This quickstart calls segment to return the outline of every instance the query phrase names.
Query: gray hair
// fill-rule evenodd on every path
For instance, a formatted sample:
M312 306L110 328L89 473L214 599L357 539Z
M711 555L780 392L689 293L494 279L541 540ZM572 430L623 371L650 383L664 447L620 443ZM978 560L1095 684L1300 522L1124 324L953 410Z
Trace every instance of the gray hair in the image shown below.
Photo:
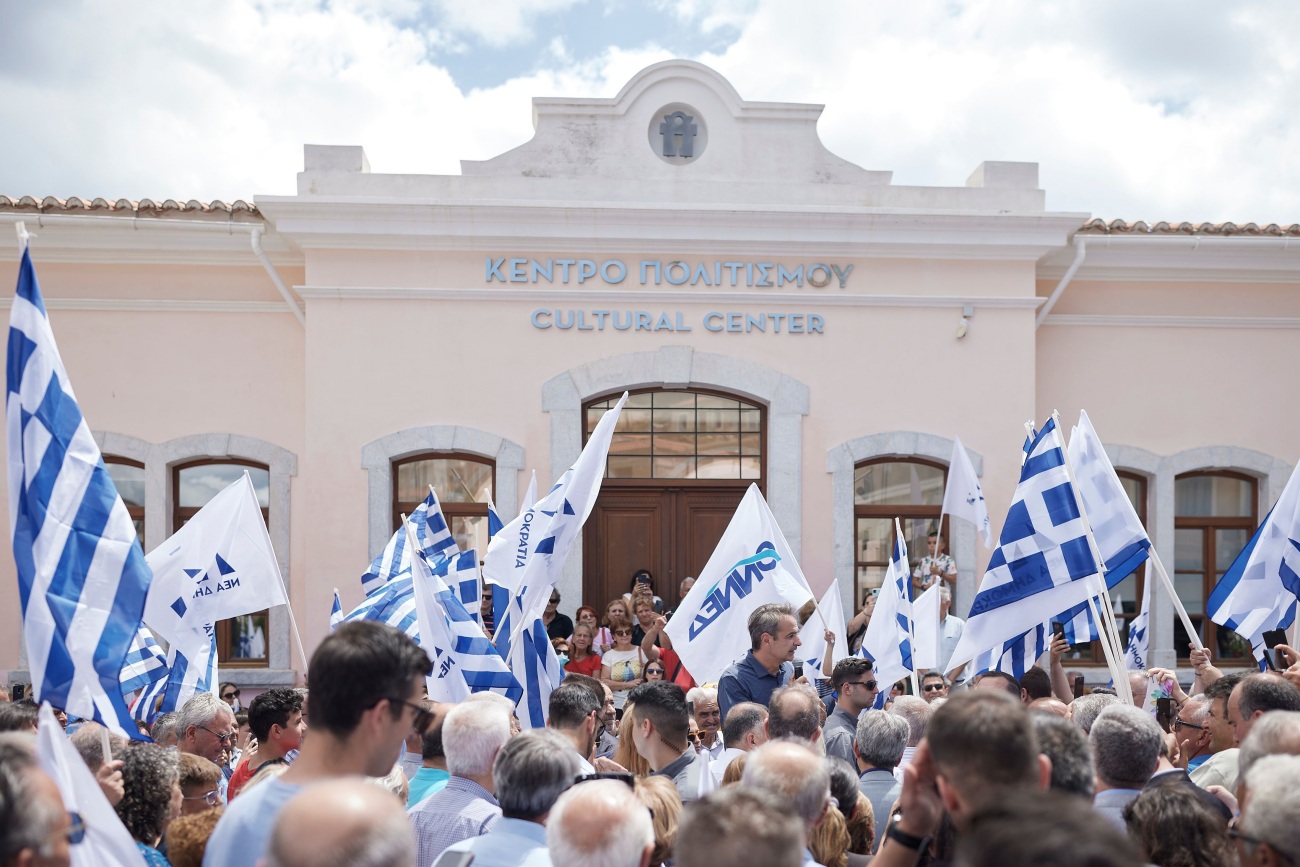
M898 765L907 746L910 734L909 725L903 718L881 710L867 710L858 720L854 740L860 760L874 767L891 771Z
M1092 753L1088 739L1077 726L1061 717L1045 713L1032 713L1031 718L1041 754L1046 755L1051 761L1051 788L1082 796L1091 801L1094 794L1094 773Z
M1264 672L1250 675L1243 679L1236 689L1238 693L1239 711L1242 719L1248 720L1257 712L1265 712L1277 710L1300 711L1300 692L1290 682L1276 674Z
M1243 833L1266 843L1286 860L1294 864L1300 858L1300 825L1294 818L1300 814L1300 790L1294 783L1300 776L1300 756L1278 756L1251 769L1245 780L1252 796L1241 818Z
M673 852L674 864L678 867L783 867L800 863L805 847L806 830L781 799L766 791L735 785L722 788L685 807ZM737 841L744 841L745 845L737 845Z
M1204 726L1209 718L1211 709L1211 701L1202 693L1189 698L1180 710L1184 716L1185 720L1191 724Z
M950 588L945 584L940 584L939 594L942 601L951 602L952 596Z
M562 793L572 786L579 771L578 756L570 741L553 729L532 729L512 738L498 752L492 770L495 795L505 818L535 820L548 812Z
M173 737L178 737L177 727L180 720L180 714L176 712L169 712L158 715L155 720L149 735L155 742L166 746L166 741Z
M1155 772L1165 748L1164 736L1160 727L1149 713L1133 705L1118 703L1104 709L1092 725L1089 736L1093 751L1097 779L1113 788L1141 789Z
M820 701L816 695L798 686L781 687L773 692L768 708L767 730L769 738L773 740L788 737L795 737L810 743L815 739L822 726Z
M751 641L751 648L757 651L761 646L761 637L765 634L775 637L778 631L781 616L791 616L798 626L798 618L791 604L787 603L768 603L759 606L751 613L748 619L748 629Z
M1285 754L1300 755L1300 712L1290 711L1270 711L1261 716L1240 746L1238 757L1238 767L1239 779L1245 779L1254 764L1263 756Z
M805 745L794 741L770 741L749 754L742 776L741 784L763 790L782 798L803 821L807 829L812 830L830 802L830 774L823 757L818 755Z
M409 798L409 781L400 762L395 765L387 776L381 777L364 777L367 782L395 796L404 808Z
M1070 704L1072 721L1086 733L1090 733L1092 726L1100 713L1107 707L1121 702L1115 695L1103 693L1094 693L1089 695L1077 698Z
M763 725L769 717L767 708L760 704L752 702L741 702L731 706L721 728L724 743L733 747L738 747L746 735Z
M229 706L216 695L209 692L199 692L192 696L182 707L179 712L179 718L176 726L178 737L183 738L190 727L209 727L212 722L222 715L229 716L233 722L234 715Z
M654 845L655 835L649 812L636 796L632 788L616 780L597 780L572 787L559 797L551 811L546 826L547 847L553 863L567 867L637 867L646 848Z
M471 777L490 774L498 750L510 739L510 716L497 702L465 701L449 711L443 723L443 742L449 774L462 777Z
M68 738L92 773L97 773L106 760L112 761L115 754L120 754L126 747L127 739L117 734L110 732L101 724L91 721L86 721L81 724L73 734ZM111 754L105 758L103 751L103 734L107 734Z
M0 863L8 863L19 851L32 848L43 856L49 856L52 842L51 835L63 810L63 803L53 803L35 793L33 776L43 774L37 765L35 755L35 736L25 733L0 733Z
M696 686L687 691L686 696L687 702L697 704L701 702L707 701L718 702L718 693L717 689L709 687Z
M889 712L903 719L908 725L909 729L908 746L913 747L917 746L924 737L930 717L934 711L933 706L920 697L905 695L895 699Z

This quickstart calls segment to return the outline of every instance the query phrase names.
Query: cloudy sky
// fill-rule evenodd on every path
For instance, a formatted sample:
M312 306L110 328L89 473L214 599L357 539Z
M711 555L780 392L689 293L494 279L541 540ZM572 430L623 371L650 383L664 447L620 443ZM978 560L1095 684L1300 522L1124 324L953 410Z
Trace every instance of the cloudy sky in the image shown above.
M1129 219L1300 223L1300 3L1289 0L1223 2L1147 0L956 0L925 2L750 0L134 0L1 0L5 47L0 56L0 189L5 195L230 199L292 193L304 143L364 145L374 172L456 174L459 159L485 159L529 139L533 96L613 96L639 68L674 56L700 60L725 75L747 100L823 103L820 135L830 150L870 170L892 170L897 184L955 186L983 160L1037 161L1050 209Z

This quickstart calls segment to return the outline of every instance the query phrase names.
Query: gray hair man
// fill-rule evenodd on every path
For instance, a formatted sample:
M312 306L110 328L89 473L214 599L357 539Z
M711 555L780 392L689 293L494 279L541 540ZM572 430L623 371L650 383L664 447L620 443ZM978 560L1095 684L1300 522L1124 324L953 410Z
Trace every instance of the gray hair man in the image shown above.
M780 688L773 693L768 708L769 713L766 728L769 741L787 738L799 739L811 745L816 744L821 739L823 705L814 690L801 685Z
M649 812L627 784L613 780L596 780L574 786L560 796L551 811L546 830L547 846L552 863L566 867L647 867L655 845L654 831Z
M1300 789L1294 783L1300 776L1300 756L1278 756L1253 766L1245 775L1246 783L1251 795L1244 807L1236 839L1240 864L1244 867L1275 867L1300 863L1300 824L1295 819L1300 813Z
M157 715L150 732L150 736L157 745L165 747L177 746L179 738L177 727L180 720L180 712L168 712Z
M871 662L861 657L851 656L836 662L831 675L831 685L837 694L835 706L827 718L822 732L827 755L838 757L853 765L853 745L858 719L862 712L872 706L879 691Z
M1085 734L1090 734L1092 725L1103 710L1121 702L1116 696L1104 693L1095 693L1075 699L1069 706L1069 719L1079 726Z
M212 693L200 692L190 698L181 708L177 725L179 751L190 753L220 764L223 749L233 749L237 735L234 715L229 705Z
M429 865L449 846L456 842L487 833L501 817L501 809L494 793L493 767L498 753L511 738L511 718L504 708L493 702L476 701L459 704L450 711L443 722L442 737L450 777L444 788L430 795L409 812L408 817L416 832L418 864Z
M545 867L550 864L545 827L548 817L558 798L573 785L579 771L579 761L570 741L558 732L550 729L535 729L523 733L507 742L497 754L492 773L495 791L501 810L501 819L485 834L452 844L446 851L473 853L475 867L512 867L523 864L533 867Z
M902 780L902 768L911 761L917 748L925 736L929 720L936 708L924 699L904 694L895 699L890 706L889 712L901 718L909 725L909 735L907 745L899 763L894 770L895 779Z
M358 778L342 778L322 782L307 788L284 807L276 821L265 861L266 867L352 867L359 864L368 867L406 867L414 863L415 847L411 829L399 802L383 789Z
M707 752L711 762L720 757L725 747L724 738L720 737L721 715L717 689L698 686L687 691L686 698L692 710L692 716L698 725L701 752Z
M803 862L806 852L804 824L789 810L786 801L764 790L739 786L728 786L709 795L685 808L674 847L674 864L678 867L792 867Z
M799 638L799 622L792 606L787 603L768 603L757 607L747 619L752 648L744 657L727 668L719 680L718 693L721 715L724 719L733 704L746 700L767 706L773 693L777 688L788 685L793 677L793 658L801 642Z
M35 764L35 739L29 734L7 733L0 735L0 864L13 864L67 867L71 862L70 844L81 840L76 834L56 783Z
M767 741L766 725L768 718L768 708L752 702L742 702L732 707L722 726L722 735L726 746L722 754L710 763L710 770L716 783L720 784L727 767L738 757L751 751Z
M1163 732L1150 714L1136 707L1121 702L1105 708L1092 724L1088 739L1093 753L1096 782L1093 806L1100 814L1121 830L1126 828L1123 816L1124 807L1137 797L1156 771L1165 748Z
M803 823L805 831L805 844L824 817L831 802L830 791L830 775L824 758L802 744L794 741L770 741L754 751L746 763L742 777L742 785L765 791L782 799ZM814 861L810 853L805 856L805 862Z
M1300 713L1291 711L1274 711L1261 716L1240 748L1238 759L1240 773L1237 797L1242 803L1247 799L1245 781L1252 768L1262 757L1280 755L1300 755Z
M1095 791L1095 786L1092 754L1088 739L1077 726L1060 716L1049 712L1030 712L1041 755L1047 756L1051 763L1051 775L1050 788L1080 796L1091 804Z
M853 747L854 761L859 773L859 789L871 803L875 818L876 832L873 851L879 847L891 807L900 795L902 783L893 775L909 742L910 730L908 723L901 717L879 710L868 710L857 722Z

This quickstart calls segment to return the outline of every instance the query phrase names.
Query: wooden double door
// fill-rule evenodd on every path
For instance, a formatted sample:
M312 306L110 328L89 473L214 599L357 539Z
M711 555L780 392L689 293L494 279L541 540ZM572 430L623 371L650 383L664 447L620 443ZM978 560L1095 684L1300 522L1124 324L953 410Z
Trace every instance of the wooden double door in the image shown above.
M601 491L595 507L584 528L583 603L596 608L603 618L606 603L629 590L633 573L645 567L655 576L654 589L669 609L678 604L678 585L686 576L697 576L706 564L745 493L748 484L728 487L612 487L607 484Z

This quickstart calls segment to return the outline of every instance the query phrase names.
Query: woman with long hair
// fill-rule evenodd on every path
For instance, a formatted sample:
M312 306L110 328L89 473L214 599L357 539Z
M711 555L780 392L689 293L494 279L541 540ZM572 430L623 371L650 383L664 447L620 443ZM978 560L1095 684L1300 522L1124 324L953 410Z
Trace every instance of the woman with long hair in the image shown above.
M1213 814L1191 787L1179 785L1157 785L1146 789L1125 807L1123 813L1130 837L1140 848L1147 861L1160 867L1211 867L1235 863L1235 848L1221 819Z
M577 673L599 678L602 672L602 659L600 654L595 652L592 646L593 638L591 625L580 621L575 625L573 638L570 643L569 656L569 661L564 667L567 672Z
M613 761L638 777L648 776L651 772L648 761L639 754L634 744L632 731L635 723L632 711L634 705L628 704L624 709L623 715L619 725L617 749L613 757Z

